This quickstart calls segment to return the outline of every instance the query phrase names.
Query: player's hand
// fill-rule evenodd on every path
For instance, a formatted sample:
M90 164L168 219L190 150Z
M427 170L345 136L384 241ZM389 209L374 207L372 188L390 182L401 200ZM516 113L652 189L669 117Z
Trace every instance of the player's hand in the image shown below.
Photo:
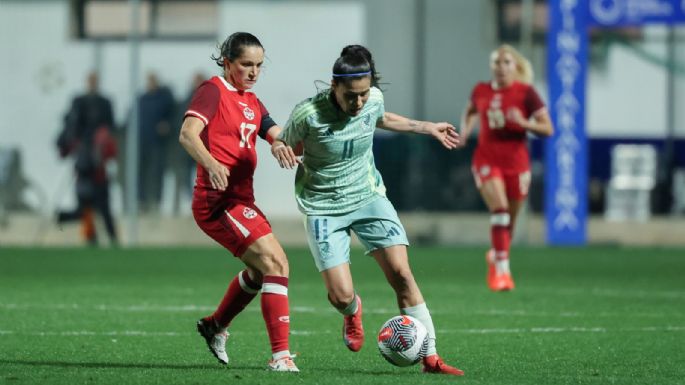
M428 128L432 136L436 138L446 148L451 150L457 148L461 143L460 137L455 128L452 124L445 122L441 122L439 123L430 123Z
M295 154L291 146L289 146L281 141L277 140L272 143L271 150L272 154L278 162L281 168L294 169L300 161Z
M528 123L528 120L524 117L522 112L517 108L511 108L507 109L506 115L506 119L508 123L506 127L514 130L525 131Z
M217 190L224 191L228 186L228 184L230 173L227 167L219 162L217 160L211 167L207 169L209 176L210 182L213 188Z

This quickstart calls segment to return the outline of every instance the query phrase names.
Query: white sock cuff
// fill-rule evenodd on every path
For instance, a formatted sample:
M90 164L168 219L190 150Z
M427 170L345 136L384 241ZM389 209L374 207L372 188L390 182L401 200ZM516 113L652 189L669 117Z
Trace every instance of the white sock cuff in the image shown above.
M289 351L290 350L284 350L278 352L272 353L272 359L275 361L286 357L290 357L291 355Z
M276 283L272 283L268 282L270 283L263 283L262 286L262 294L268 293L287 296L288 294L288 288L285 286Z
M351 303L345 308L339 311L344 315L352 315L356 313L358 309L358 301L356 293Z
M257 294L259 290L258 288L254 288L249 285L246 281L244 275L246 275L248 279L251 279L247 270L242 270L238 275L239 283L242 290L250 294ZM253 285L256 286L256 285L253 281Z
M510 225L510 214L506 212L502 212L498 213L494 213L490 215L490 224L496 226L505 226L505 227Z
M429 314L429 312L425 303L425 302L411 307L402 308L400 309L402 314L407 315L414 316L414 314L420 314L424 312Z

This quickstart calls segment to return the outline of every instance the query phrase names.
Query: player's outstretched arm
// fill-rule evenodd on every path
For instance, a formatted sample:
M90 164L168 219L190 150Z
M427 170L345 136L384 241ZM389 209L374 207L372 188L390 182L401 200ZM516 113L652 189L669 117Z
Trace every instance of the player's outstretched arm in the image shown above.
M300 161L297 157L295 152L292 147L288 145L283 141L278 139L274 139L271 148L271 152L274 157L278 162L281 168L294 169Z
M460 124L460 142L458 147L464 147L478 119L478 115L477 111L470 101L462 113Z
M389 112L385 112L382 120L378 122L377 126L381 128L397 132L411 132L430 135L439 141L446 149L454 149L459 145L460 141L459 135L452 124L445 122L436 123L432 122L413 120L397 114Z
M205 126L204 122L200 119L192 116L187 116L184 121L180 132L179 141L192 158L197 162L208 172L210 181L213 188L224 191L228 186L228 181L230 173L227 167L215 159L209 152L200 138L200 134Z

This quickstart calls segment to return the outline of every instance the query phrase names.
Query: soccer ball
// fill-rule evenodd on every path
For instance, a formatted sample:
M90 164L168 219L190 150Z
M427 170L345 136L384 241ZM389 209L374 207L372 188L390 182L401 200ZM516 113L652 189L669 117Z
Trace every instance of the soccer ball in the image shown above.
M429 338L425 327L418 319L405 315L400 315L390 319L383 324L378 334L378 347L381 354L387 361L396 366L403 367L413 365L417 363L426 356Z

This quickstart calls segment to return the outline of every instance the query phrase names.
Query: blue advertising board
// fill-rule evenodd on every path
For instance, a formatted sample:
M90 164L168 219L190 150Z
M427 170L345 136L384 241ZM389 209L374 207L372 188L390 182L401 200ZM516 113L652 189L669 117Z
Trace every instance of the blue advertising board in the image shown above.
M632 26L636 26L648 24L673 24L685 22L685 1L681 0L589 0L588 12L588 24L607 27Z
M583 245L587 243L588 169L588 156L585 120L585 104L588 46L588 28L592 26L609 28L650 24L672 24L685 23L685 0L550 0L549 4L549 22L547 46L548 51L547 64L549 95L549 109L556 133L545 143L545 199L546 243L552 245Z
M548 244L559 245L580 245L586 243L587 195L587 142L585 132L585 91L588 36L585 26L587 8L582 6L582 1L570 0L560 0L556 7L550 4L550 27L548 35L548 66L549 110L555 129L554 135L546 141L545 158L545 206L547 231L546 235Z

